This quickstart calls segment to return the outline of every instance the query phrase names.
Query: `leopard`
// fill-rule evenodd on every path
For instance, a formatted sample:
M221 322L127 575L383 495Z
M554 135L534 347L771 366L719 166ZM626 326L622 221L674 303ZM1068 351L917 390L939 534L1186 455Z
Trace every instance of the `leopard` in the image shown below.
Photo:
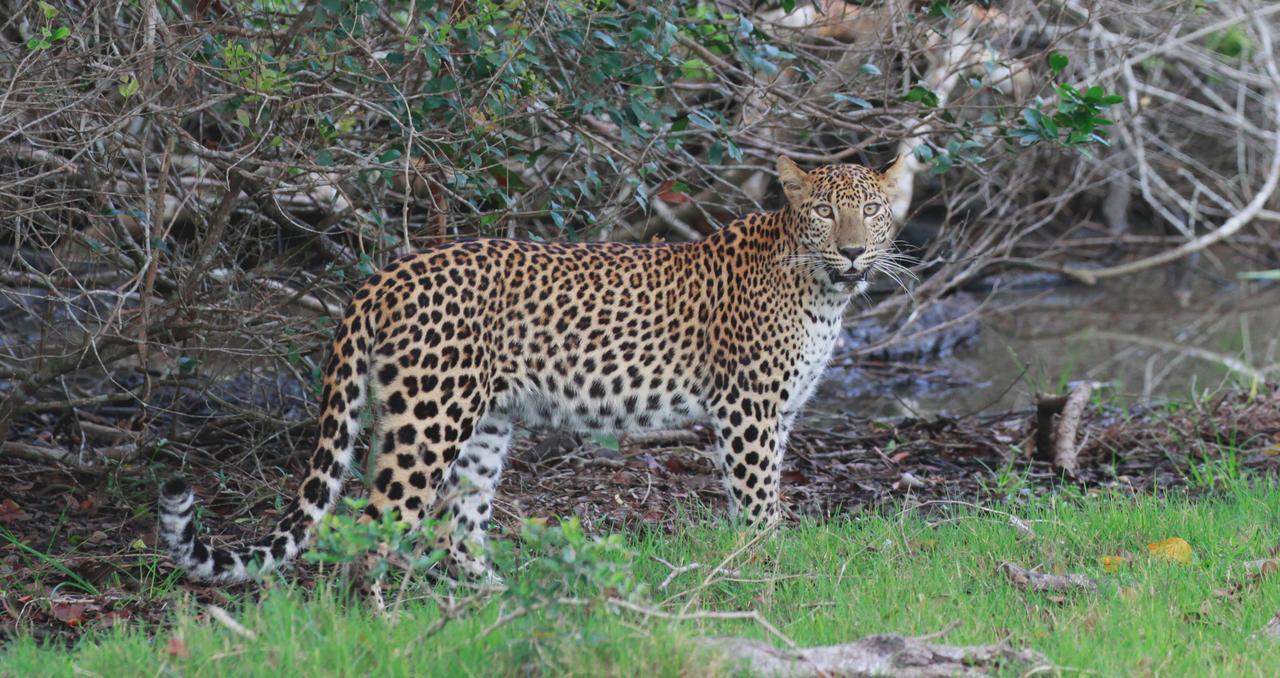
M452 239L395 259L359 286L336 327L323 375L318 440L295 495L269 535L239 547L212 546L196 534L194 489L179 475L160 486L160 536L171 560L192 580L226 584L250 581L290 561L306 548L318 523L336 506L354 461L366 402L373 408L371 489L360 520L394 519L410 530L434 523L447 563L464 577L489 575L484 546L499 482L517 426L618 435L705 422L714 432L713 460L720 469L731 521L747 526L772 526L783 518L780 484L785 448L799 415L829 365L850 300L867 292L871 275L903 269L896 241L900 226L892 208L909 181L905 158L880 171L856 164L830 164L806 171L784 154L775 164L785 199L775 211L748 213L700 240L667 243L563 242L494 238Z

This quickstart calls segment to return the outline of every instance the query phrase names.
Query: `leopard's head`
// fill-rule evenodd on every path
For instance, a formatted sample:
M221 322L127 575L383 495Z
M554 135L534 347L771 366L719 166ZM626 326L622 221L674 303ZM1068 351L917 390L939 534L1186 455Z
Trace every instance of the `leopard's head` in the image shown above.
M789 255L786 263L812 272L818 280L837 290L862 292L866 288L868 274L878 271L897 279L900 274L910 274L897 260L894 242L900 228L894 216L894 205L902 187L908 179L906 155L882 172L852 164L823 166L806 173L786 156L778 158L777 169L789 204L782 214L799 247L797 251Z

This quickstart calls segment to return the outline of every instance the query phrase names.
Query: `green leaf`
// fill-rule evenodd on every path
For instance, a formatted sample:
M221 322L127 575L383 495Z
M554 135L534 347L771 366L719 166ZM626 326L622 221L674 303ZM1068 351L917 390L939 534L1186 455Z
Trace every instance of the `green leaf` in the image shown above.
M782 0L781 5L787 15L794 11L796 4L795 0Z
M616 436L601 434L596 434L592 436L593 442L603 448L615 451L620 450L620 445Z
M189 375L194 373L199 364L199 362L195 357L183 355L177 359L177 364L181 375Z
M596 30L591 35L610 48L617 48L617 42L613 37L602 31Z
M684 61L680 64L680 69L683 76L690 79L701 80L710 80L714 77L710 68L706 62L699 58L692 58Z
M1272 270L1247 271L1238 273L1238 277L1242 279L1249 280L1280 281L1280 269L1270 269Z
M1042 134L1046 140L1052 141L1057 139L1059 135L1059 128L1052 118L1041 116L1041 124Z
M1031 108L1023 109L1022 116L1030 129L1035 130L1039 130L1041 127L1041 120L1043 116L1038 110Z
M719 165L723 159L724 147L718 140L710 146L708 150L708 158L711 164L715 165Z
M874 106L868 101L859 97L836 93L832 95L835 100L849 102L854 104L864 109L869 109Z
M704 113L700 111L693 111L688 116L689 121L701 128L713 131L717 130L720 127L714 122Z
M327 149L321 149L316 155L315 161L317 165L324 167L331 166L335 162L331 151Z
M1049 67L1054 75L1058 75L1065 69L1069 62L1069 60L1067 56L1059 52L1054 52L1049 55L1048 59Z
M124 98L129 98L138 92L140 88L140 84L136 77L130 75L120 77L120 84L117 89L118 93Z
M954 10L950 6L949 0L934 0L927 14L928 16L935 17L941 16L951 20L955 18Z
M930 89L922 85L917 84L912 86L904 97L904 100L910 102L917 102L927 107L936 107L939 102L937 94Z
M43 13L46 19L52 20L58 16L59 10L50 4L41 0L36 3Z
M252 125L252 121L248 111L242 108L238 108L235 112L235 116L238 123L245 128L250 128Z
M371 276L374 274L375 270L372 264L372 259L366 252L365 254L361 254L357 264L357 268L363 276Z
M71 34L71 30L65 26L58 26L52 30L51 38L54 42L63 40Z

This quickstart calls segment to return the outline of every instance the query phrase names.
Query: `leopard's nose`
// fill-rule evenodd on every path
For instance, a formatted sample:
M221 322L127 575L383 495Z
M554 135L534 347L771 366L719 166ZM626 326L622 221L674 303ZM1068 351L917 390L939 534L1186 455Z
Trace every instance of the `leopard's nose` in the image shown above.
M855 263L858 257L865 253L866 249L865 247L848 247L837 250L849 260L851 264Z

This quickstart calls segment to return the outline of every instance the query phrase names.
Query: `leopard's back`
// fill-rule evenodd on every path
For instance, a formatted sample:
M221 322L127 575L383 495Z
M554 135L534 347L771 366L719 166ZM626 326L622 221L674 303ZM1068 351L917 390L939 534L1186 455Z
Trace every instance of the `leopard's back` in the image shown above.
M688 245L553 244L504 240L479 240L468 243L451 243L406 258L388 272L394 277L405 268L423 270L415 284L388 291L382 305L392 315L386 331L394 336L398 325L418 324L425 339L421 354L412 354L417 346L406 345L409 363L425 364L432 371L480 363L491 397L486 412L531 426L598 432L637 430L675 426L704 415L701 405L707 391L705 319L714 312L712 293L705 285L707 269L703 251ZM424 306L411 299L429 290L431 304Z

